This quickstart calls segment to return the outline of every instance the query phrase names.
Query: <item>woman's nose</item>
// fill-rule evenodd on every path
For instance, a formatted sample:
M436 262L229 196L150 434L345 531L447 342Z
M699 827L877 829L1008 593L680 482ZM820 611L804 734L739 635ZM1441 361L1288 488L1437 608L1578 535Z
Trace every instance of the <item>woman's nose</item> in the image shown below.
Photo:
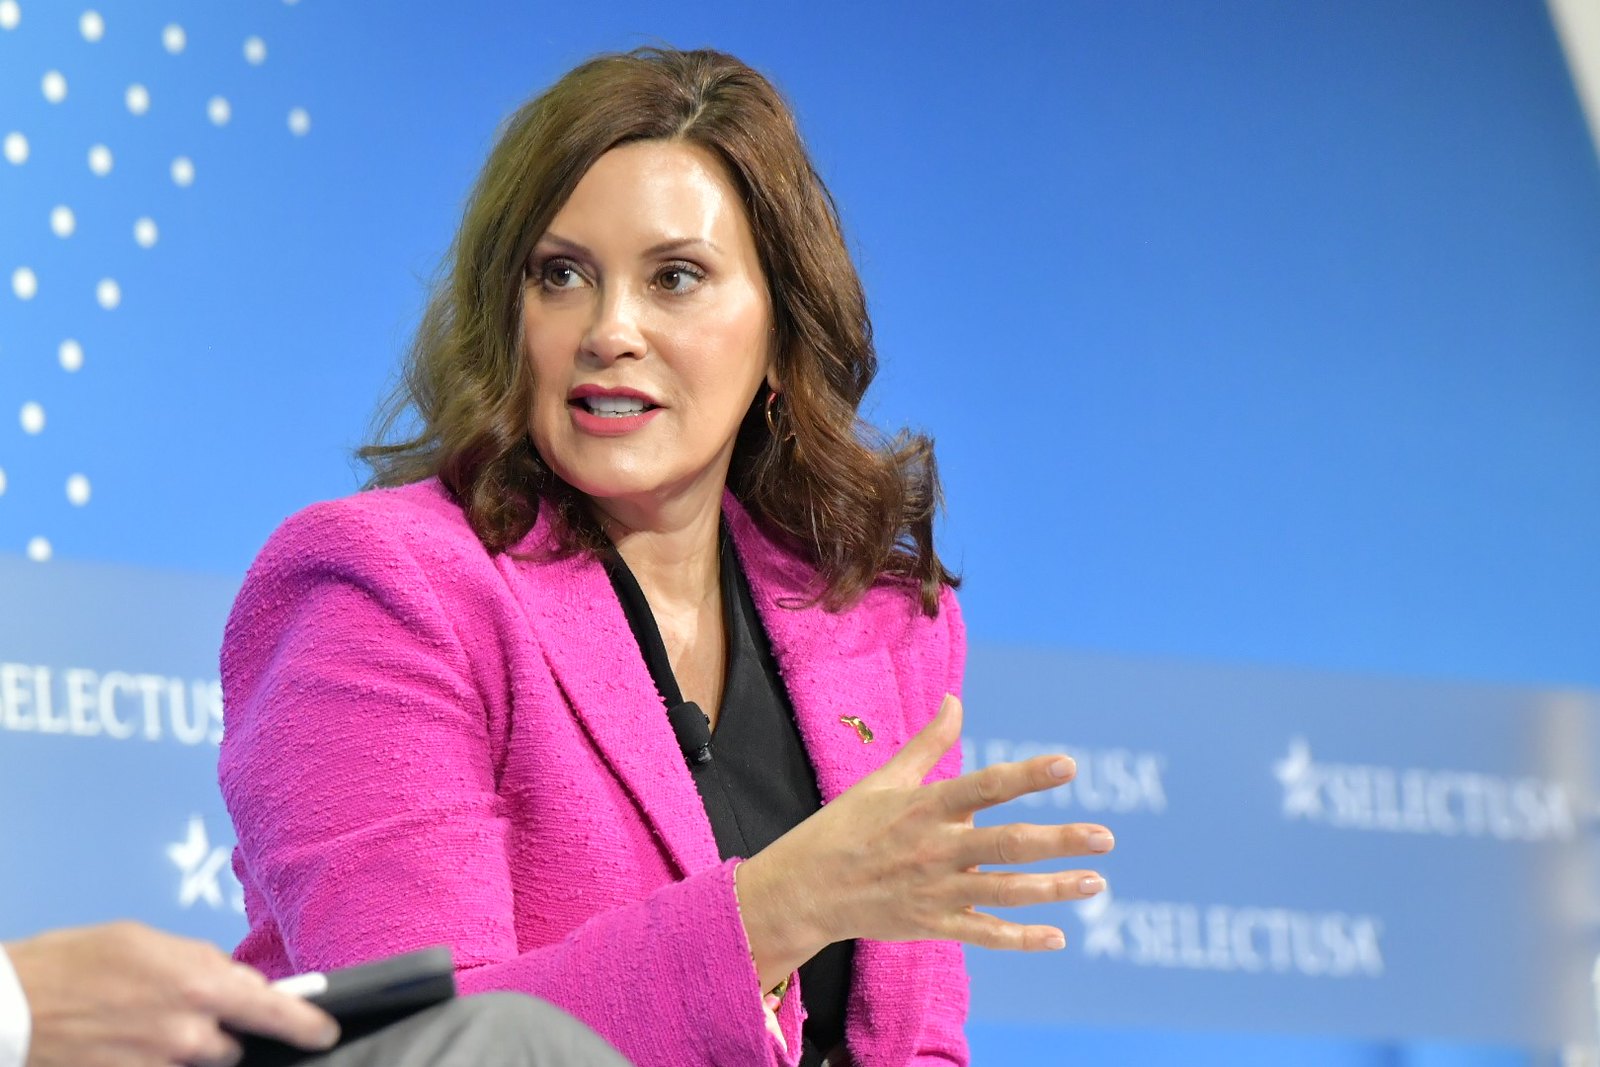
M584 353L591 358L607 364L624 358L640 358L646 354L647 345L640 321L640 303L637 297L619 287L601 290L594 306L594 314L583 342Z

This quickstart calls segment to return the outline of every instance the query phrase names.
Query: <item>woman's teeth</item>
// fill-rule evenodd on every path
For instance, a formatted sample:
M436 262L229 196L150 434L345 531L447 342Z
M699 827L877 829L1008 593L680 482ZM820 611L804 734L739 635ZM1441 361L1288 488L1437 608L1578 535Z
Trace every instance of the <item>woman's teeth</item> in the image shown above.
M581 400L591 413L602 416L617 417L640 414L649 406L643 399L629 397L590 396Z

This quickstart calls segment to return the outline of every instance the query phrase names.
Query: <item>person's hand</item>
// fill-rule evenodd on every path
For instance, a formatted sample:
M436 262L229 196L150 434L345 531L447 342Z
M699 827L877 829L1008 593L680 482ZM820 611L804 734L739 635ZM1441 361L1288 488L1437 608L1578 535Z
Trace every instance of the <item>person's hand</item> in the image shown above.
M1106 883L1087 869L1040 873L979 871L979 866L1022 863L1109 851L1114 839L1104 827L1086 824L973 827L974 812L1068 782L1076 772L1072 759L1060 754L992 766L948 781L923 784L925 777L961 735L961 701L947 694L936 717L884 765L736 869L736 893L763 988L770 988L827 944L856 937L888 941L947 939L998 949L1046 950L1064 947L1064 932L1053 926L1016 924L976 910L1079 899L1099 893Z
M240 1044L223 1029L269 1036L308 1050L329 1049L338 1039L338 1026L330 1016L305 1001L272 989L258 971L233 961L213 945L165 934L135 923L123 923L53 932L5 946L32 1010L32 1035L26 1067L151 1067L232 1065L240 1058Z

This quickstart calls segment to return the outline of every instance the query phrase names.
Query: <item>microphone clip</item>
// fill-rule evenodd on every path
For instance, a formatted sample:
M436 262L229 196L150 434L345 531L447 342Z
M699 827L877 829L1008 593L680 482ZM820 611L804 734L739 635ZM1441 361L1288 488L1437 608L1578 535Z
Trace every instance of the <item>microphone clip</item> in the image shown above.
M708 718L696 703L687 701L677 704L668 710L667 715L680 749L691 767L704 765L712 761L710 723Z

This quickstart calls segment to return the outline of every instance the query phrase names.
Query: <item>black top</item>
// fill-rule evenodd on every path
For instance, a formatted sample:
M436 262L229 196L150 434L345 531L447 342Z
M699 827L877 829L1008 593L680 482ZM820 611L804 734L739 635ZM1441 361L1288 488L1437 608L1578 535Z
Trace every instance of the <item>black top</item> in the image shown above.
M752 856L822 807L815 776L798 731L787 691L781 680L749 588L727 532L722 533L720 575L727 647L726 674L721 709L711 741L709 762L688 764L702 799L722 858ZM854 942L833 943L799 968L801 994L807 1016L803 1029L802 1067L821 1064L823 1055L842 1043ZM666 709L682 703L682 697L647 599L619 554L611 552L603 563Z

